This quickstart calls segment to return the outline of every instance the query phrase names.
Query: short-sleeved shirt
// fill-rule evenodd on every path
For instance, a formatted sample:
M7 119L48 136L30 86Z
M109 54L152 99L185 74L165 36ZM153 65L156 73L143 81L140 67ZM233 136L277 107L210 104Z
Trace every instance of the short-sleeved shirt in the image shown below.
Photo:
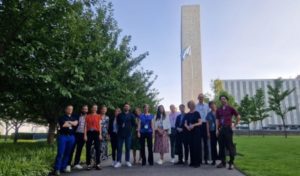
M86 116L86 125L87 131L96 131L100 132L101 130L101 116L98 114L90 114Z
M216 116L215 115L211 110L207 115L206 119L209 124L209 130L211 131L215 131L216 129Z
M187 124L188 126L191 125L198 123L199 119L201 119L201 117L199 113L199 112L195 111L195 112L190 113L192 112L187 113L184 117L185 120L184 120ZM193 129L197 128L200 128L200 126L196 127Z
M152 121L154 117L152 114L141 114L140 116L140 120L141 126L140 133L151 133L153 132L152 125L151 126L152 122Z
M73 122L78 120L77 116L73 115L67 116L69 115L64 114L66 115L61 116L59 119L59 125L60 127L59 134L64 135L73 135L75 132L75 128L77 127L73 126L67 127L63 127L64 123L67 121L71 121Z
M208 104L204 103L202 104L198 103L196 106L196 112L197 110L200 114L202 122L206 122L206 118L208 113L210 112L210 108L209 108Z
M78 121L78 125L76 131L76 133L84 133L85 123L86 114L81 114L79 117Z
M217 117L216 118L218 119L221 126L230 126L231 128L232 122L232 118L233 116L237 116L239 115L237 111L232 107L227 105L228 106L223 106L219 108L218 109L216 115Z

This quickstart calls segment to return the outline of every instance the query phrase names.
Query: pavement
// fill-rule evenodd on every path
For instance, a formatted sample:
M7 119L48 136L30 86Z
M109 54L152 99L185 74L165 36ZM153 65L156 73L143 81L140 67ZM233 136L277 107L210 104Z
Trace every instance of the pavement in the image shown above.
M159 175L166 176L170 175L173 176L243 176L245 175L235 169L229 170L226 168L219 169L214 166L208 165L202 165L198 168L192 168L188 166L180 166L172 164L169 157L166 157L165 163L162 165L154 164L154 166L150 166L148 165L144 166L138 165L134 165L130 168L126 167L124 162L121 168L116 169L111 166L111 160L103 161L101 165L102 165L102 170L98 171L99 170L92 170L88 171L84 170L72 170L72 173L68 174L63 174L63 176L97 176L101 175L110 176L133 176L137 175L148 176L155 176ZM155 161L159 160L158 159L158 154L154 154Z

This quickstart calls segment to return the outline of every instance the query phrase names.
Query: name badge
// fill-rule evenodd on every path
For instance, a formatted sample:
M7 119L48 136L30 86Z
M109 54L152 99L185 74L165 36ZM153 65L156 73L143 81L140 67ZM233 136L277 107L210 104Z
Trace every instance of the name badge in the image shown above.
M72 127L70 125L69 129L72 130Z
M150 127L147 125L145 125L144 128L147 129Z

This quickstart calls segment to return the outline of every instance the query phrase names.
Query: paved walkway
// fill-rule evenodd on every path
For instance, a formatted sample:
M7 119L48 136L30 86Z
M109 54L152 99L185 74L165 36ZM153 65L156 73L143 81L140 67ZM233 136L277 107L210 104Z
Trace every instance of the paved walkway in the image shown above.
M218 169L215 167L208 165L203 165L199 168L193 168L186 166L176 166L169 162L165 162L162 166L156 164L153 166L146 166L136 165L131 168L126 167L125 165L120 168L116 169L111 166L111 159L102 163L103 169L100 171L95 170L87 171L86 170L78 171L73 170L71 174L66 174L66 176L97 176L101 175L110 176L134 176L138 175L145 176L155 176L159 175L166 176L170 175L171 176L245 176L234 168L234 170L222 169ZM154 155L157 162L158 154L154 154Z

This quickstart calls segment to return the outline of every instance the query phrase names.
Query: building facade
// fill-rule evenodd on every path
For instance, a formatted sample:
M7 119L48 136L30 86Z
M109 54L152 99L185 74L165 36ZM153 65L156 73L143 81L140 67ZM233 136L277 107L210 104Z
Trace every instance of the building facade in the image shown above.
M246 80L222 80L223 89L232 95L239 104L243 98L247 95L251 96L255 95L257 89L262 88L265 93L265 102L268 106L268 90L267 86L269 85L274 86L274 79L252 79ZM295 91L286 98L283 103L284 106L296 106L297 109L287 114L286 122L290 129L295 129L300 128L300 78L298 77L295 79L283 79L283 89L291 89L296 88ZM269 112L270 116L263 121L263 128L274 127L278 126L282 124L282 119L273 112ZM252 129L262 129L259 123L256 124L252 123L251 126Z
M198 93L202 92L202 70L201 55L200 32L200 5L188 5L186 6L182 6L181 13L181 63L182 99L182 103L186 104L190 100L197 100Z

